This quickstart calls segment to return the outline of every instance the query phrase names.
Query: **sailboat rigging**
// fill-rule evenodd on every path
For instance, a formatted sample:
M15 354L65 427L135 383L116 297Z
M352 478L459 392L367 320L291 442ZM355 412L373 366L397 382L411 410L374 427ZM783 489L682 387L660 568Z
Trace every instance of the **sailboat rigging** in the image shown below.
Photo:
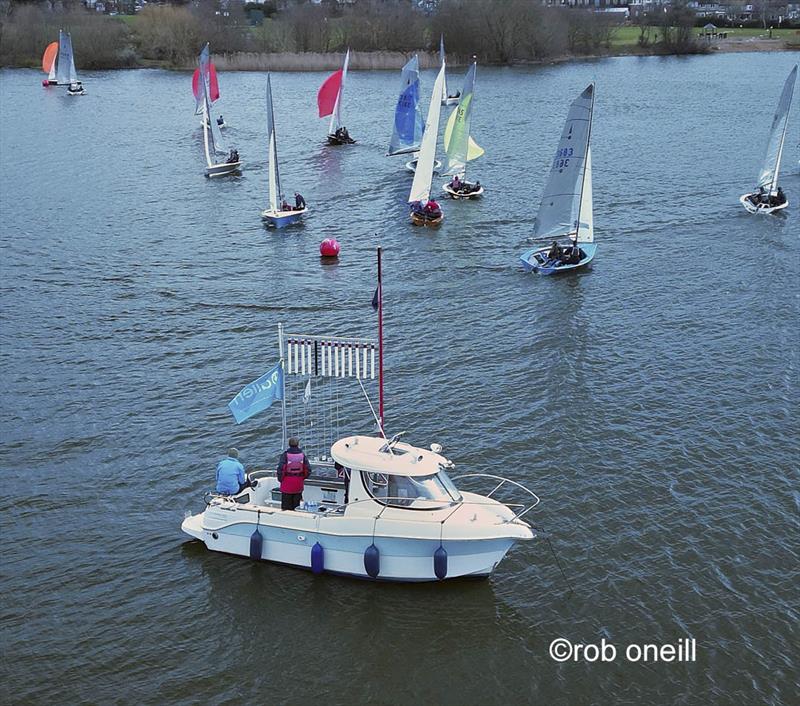
M331 116L327 141L328 145L354 144L355 140L351 138L347 129L342 123L341 111L342 107L342 97L347 76L350 54L349 48L344 59L343 67L329 76L319 89L317 98L319 117Z

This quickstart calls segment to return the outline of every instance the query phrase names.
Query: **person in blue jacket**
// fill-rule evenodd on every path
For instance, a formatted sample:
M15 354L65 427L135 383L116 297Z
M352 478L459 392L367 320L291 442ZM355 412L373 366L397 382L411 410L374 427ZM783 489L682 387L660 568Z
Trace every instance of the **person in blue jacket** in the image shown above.
M245 487L245 478L244 467L238 459L239 453L236 448L230 448L227 453L227 457L219 462L216 469L216 492L227 495L233 495L239 493L242 488Z

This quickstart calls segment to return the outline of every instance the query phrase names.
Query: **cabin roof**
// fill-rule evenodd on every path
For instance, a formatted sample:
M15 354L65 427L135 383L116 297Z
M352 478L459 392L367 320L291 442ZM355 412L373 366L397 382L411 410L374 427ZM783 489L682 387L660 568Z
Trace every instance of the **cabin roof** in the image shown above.
M383 438L357 435L340 439L331 446L331 454L334 460L348 468L391 475L414 476L423 476L435 474L449 462L441 455L429 450L398 442L388 451L388 441Z

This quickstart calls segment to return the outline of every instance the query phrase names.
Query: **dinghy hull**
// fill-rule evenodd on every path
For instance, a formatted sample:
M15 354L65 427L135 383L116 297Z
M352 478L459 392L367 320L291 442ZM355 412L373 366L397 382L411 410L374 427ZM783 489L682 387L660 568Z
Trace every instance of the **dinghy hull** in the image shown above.
M210 178L231 175L239 172L241 168L241 161L211 165L206 168L205 175Z
M749 213L759 213L767 215L772 214L784 209L788 206L788 199L782 203L777 205L771 206L767 203L758 203L753 199L758 195L754 193L745 194L740 197L740 202Z
M431 217L418 213L411 213L411 221L413 225L424 227L438 227L443 222L443 213L435 217Z
M597 246L595 243L583 243L578 245L583 254L583 256L579 262L574 264L565 264L552 260L547 257L549 246L542 248L528 250L519 257L526 272L534 272L538 274L545 275L559 274L577 270L586 266L593 260Z
M481 197L484 192L484 188L482 185L473 191L466 192L455 191L448 182L442 186L444 192L451 198L456 200L463 199L475 199ZM462 182L470 187L474 187L474 184L467 182Z
M308 210L307 207L300 210L291 210L287 211L267 209L261 213L261 217L265 221L267 225L278 229L300 222Z
M416 158L405 164L405 168L411 172L415 174L417 165L418 159ZM438 175L440 170L442 166L442 161L435 159L433 165L433 174Z

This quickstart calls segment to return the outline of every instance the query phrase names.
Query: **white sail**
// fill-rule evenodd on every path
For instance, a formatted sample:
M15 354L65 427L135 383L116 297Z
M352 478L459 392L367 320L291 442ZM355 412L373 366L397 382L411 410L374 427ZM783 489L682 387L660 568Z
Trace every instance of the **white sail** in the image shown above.
M777 188L780 165L791 103L798 69L795 65L786 80L772 124L765 159L758 180L758 186L763 188L769 193Z
M70 35L62 30L59 30L59 48L57 60L57 65L56 79L58 84L66 84L70 83L72 73L74 73L74 64L72 54L72 47Z
M70 55L69 78L69 83L76 83L78 80L74 59L74 53L71 46L71 37L70 40ZM68 39L70 36L68 34Z
M591 123L594 99L594 84L590 84L571 105L552 164L535 221L534 234L537 238L546 238L567 235L574 235L578 230L581 207L581 200L591 127Z
M346 81L350 55L350 51L348 48L344 61L341 81L330 123L329 134L334 135L337 129L342 126L341 113L342 96Z
M273 107L271 87L271 78L269 73L267 79L266 97L267 119L268 157L269 201L269 209L278 212L282 196L278 166L276 136Z
M442 64L434 84L426 122L411 190L409 195L408 202L422 201L426 202L429 198L433 176L433 171L438 134L439 121L441 106L441 89L444 78L445 68Z
M594 242L593 221L592 175L591 156L591 148L589 144L587 148L587 153L579 215L579 226L577 230L576 239L577 243L590 243Z

